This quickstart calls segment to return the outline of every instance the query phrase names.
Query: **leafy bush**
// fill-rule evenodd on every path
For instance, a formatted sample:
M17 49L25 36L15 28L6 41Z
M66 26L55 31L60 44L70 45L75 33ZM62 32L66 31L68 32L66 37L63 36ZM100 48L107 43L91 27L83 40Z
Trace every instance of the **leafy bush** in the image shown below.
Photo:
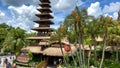
M106 68L120 68L120 63L118 61L118 63L114 61L109 59L110 60L105 60L103 67Z

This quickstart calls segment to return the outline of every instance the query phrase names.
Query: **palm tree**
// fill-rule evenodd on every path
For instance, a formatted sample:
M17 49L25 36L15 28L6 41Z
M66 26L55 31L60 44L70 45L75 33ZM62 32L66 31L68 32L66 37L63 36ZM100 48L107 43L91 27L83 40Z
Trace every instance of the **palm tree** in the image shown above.
M5 40L6 36L10 29L11 30L13 27L6 25L8 24L3 23L1 24L0 25L0 48L3 53L2 49L3 50L2 48L4 47L2 45Z
M26 39L25 34L25 30L19 28L19 27L15 29L15 28L12 29L8 32L7 37L6 37L4 42L3 45L5 47L8 49L9 49L13 52L15 53L21 50L22 47L26 45L25 41L26 43L25 37Z
M84 66L85 68L85 61L84 48L82 51L80 48L82 44L83 49L84 47L84 29L86 25L86 24L89 20L90 16L89 17L85 8L82 8L80 11L78 7L74 8L76 9L70 14L72 15L67 16L67 17L64 22L64 25L69 29L67 31L73 36L70 36L70 42L79 43L79 54L78 59L81 59L79 61L79 65L83 67Z
M53 41L59 41L60 45L60 48L63 56L63 60L66 66L67 66L67 62L64 56L65 56L63 51L62 48L63 48L61 40L66 36L66 31L64 30L66 30L62 24L63 23L60 23L60 27L55 31L56 32L52 34L51 37L50 41L53 42L51 41L55 42Z
M70 42L75 43L75 46L77 42L78 44L78 29L76 17L76 12L74 11L70 14L72 15L67 16L64 22L64 25L67 29L68 34L69 32L69 37L68 37ZM81 49L79 49L79 52L77 52L77 57L79 62L79 66L82 68L82 60ZM80 48L80 46L78 47Z
M87 35L90 35L91 37L92 43L90 44L94 46L94 57L95 63L96 65L97 57L96 46L97 44L96 39L99 35L100 31L100 25L99 27L100 23L99 24L98 19L93 18L93 20L88 23L87 26Z
M100 16L101 29L103 32L103 46L102 57L100 65L100 67L98 68L102 68L103 63L105 54L105 49L107 44L108 36L108 27L112 26L110 25L112 22L112 18L107 16L107 17Z
M111 32L110 36L112 36L112 40L114 44L115 42L116 46L116 62L120 61L118 59L118 48L120 47L118 47L120 40L120 35L119 37L120 33L120 26L118 21L114 21L113 24L113 26L110 30L110 34Z

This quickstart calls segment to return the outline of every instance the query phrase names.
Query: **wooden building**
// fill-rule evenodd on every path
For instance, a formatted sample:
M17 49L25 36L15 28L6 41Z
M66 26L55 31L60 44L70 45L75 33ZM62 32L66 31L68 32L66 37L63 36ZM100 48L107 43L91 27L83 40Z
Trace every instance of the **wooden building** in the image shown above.
M55 23L50 20L54 17L49 13L53 13L52 12L50 8L51 8L50 2L51 4L50 0L40 0L41 4L38 5L42 7L40 9L36 9L40 12L40 14L36 14L36 16L40 19L33 22L40 24L39 25L39 26L35 28L33 28L31 29L37 31L37 35L34 37L30 37L26 39L33 40L35 40L35 43L34 43L29 46L22 49L22 50L26 50L33 53L33 56L37 58L42 58L41 64L43 61L47 62L47 65L55 65L60 61L58 60L63 59L63 55L67 54L67 55L71 57L71 56L75 56L73 55L78 51L76 50L80 47L75 47L75 45L74 44L70 44L67 39L67 38L62 39L61 44L60 46L60 42L56 41L52 43L48 43L48 42L50 38L50 33L54 31L50 28L50 25L52 25ZM89 46L85 46L84 48L80 45L81 46L80 49L84 49L85 47L85 52L88 54L86 55L90 54L90 50ZM93 51L93 48L92 49Z
M64 54L67 54L65 53L69 54L69 56L73 55L73 53L74 55L77 49L73 46L75 45L68 44L68 42L64 41L62 41L62 49L61 47L60 48L59 42L55 41L55 42L50 44L49 42L48 44L48 42L50 38L50 33L54 31L50 28L50 25L54 24L50 19L54 18L53 17L50 13L52 13L51 9L50 9L51 7L50 2L51 4L50 0L40 0L41 4L38 5L42 7L40 9L36 9L41 13L39 14L34 14L39 18L41 19L34 21L34 22L39 24L39 26L35 28L33 28L31 29L37 31L37 35L34 37L30 37L26 38L29 40L33 40L36 42L27 47L23 48L22 49L22 50L26 50L33 53L33 56L37 58L42 58L42 61L47 61L47 65L56 65L59 60L59 59L63 59L63 55L62 52L63 51ZM64 46L65 46L67 45L71 47L71 51L67 52L64 50ZM61 52L61 48L62 50Z

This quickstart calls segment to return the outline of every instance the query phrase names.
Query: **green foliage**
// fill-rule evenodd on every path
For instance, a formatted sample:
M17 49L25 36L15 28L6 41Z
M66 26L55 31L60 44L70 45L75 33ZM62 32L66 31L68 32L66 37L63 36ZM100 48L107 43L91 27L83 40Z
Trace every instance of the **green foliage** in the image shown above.
M112 60L105 60L104 65L103 64L104 68L120 68L120 63L118 63Z
M4 23L0 24L0 50L2 47L2 43L3 43L8 32L12 27L11 27Z
M18 27L16 28L6 25L8 24L3 23L1 24L0 25L0 50L1 48L6 52L19 52L20 51L22 47L29 45L31 42L32 41L26 40L26 37L35 36L35 33L26 33L26 31Z
M77 6L74 11L69 15L65 18L64 23L63 23L65 28L66 28L67 33L66 33L67 35L66 36L68 39L70 43L77 43L78 45L79 41L79 40L83 40L80 42L83 42L85 44L97 46L97 45L101 46L101 51L99 52L97 52L99 58L96 63L97 63L97 66L99 66L102 55L102 49L104 52L105 47L103 47L108 45L111 44L111 45L116 44L120 44L119 41L120 43L120 22L114 20L113 21L111 17L107 16L106 17L101 15L102 16L97 17L99 18L94 18L93 16L89 16L87 13L86 9L85 8L79 9ZM103 38L104 41L99 44L105 45L104 46L102 46L98 44L96 38L99 37ZM106 56L108 55L108 53L104 53L106 54L105 57L105 58L110 59L112 57L115 59L116 57L116 55L114 55L114 58L112 54L112 56ZM90 60L94 62L90 62L94 65L95 65L95 61L92 56L92 60ZM76 60L80 60L79 58ZM109 58L107 57L111 57ZM112 58L111 60L113 60ZM81 38L78 38L79 37ZM93 55L94 57L94 54Z
M25 30L23 30L18 27L19 28L14 28L10 30L7 34L7 35L3 44L4 47L5 45L5 48L9 49L13 52L17 52L21 50L20 49L25 45L25 37L26 39L25 34Z
M28 55L30 58L31 61L33 58L33 54L30 52L28 52Z

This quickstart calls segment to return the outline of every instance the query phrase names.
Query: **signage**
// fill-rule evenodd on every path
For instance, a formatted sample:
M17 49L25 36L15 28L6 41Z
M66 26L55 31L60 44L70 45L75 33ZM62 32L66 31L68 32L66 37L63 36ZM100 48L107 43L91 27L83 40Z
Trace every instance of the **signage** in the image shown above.
M17 56L17 61L26 63L30 61L28 60L30 60L28 56Z
M68 52L71 50L70 45L64 45L64 49L67 53Z

